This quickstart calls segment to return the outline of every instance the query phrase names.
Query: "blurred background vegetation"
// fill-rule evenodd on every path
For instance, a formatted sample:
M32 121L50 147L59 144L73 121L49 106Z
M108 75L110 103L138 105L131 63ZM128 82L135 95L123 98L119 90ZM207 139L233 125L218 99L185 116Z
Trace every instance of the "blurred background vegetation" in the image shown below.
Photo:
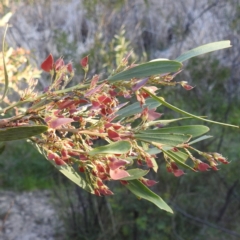
M240 107L240 53L240 0L182 0L178 1L168 0L70 0L66 1L56 0L18 0L14 1L0 0L0 25L4 27L4 21L12 14L9 21L11 25L7 38L7 44L15 49L20 47L31 51L31 55L25 58L34 70L50 52L56 57L63 56L67 61L72 60L76 70L75 82L81 81L83 73L78 62L85 54L90 56L90 75L101 73L103 77L110 73L128 52L133 51L131 61L142 62L161 57L173 59L188 49L213 41L230 39L233 45L231 49L217 52L193 59L185 64L184 71L178 76L178 80L184 80L196 87L191 91L186 91L182 88L162 87L162 96L168 101L180 108L200 116L207 116L214 120L239 125ZM2 190L27 191L38 189L49 189L56 198L56 209L64 223L65 233L64 239L78 240L85 239L139 239L160 240L177 239L211 240L240 239L240 220L239 145L240 141L239 132L228 128L207 124L211 129L210 134L215 136L198 146L205 151L219 151L230 160L231 164L224 166L218 172L193 173L189 172L179 179L166 172L164 163L159 156L159 173L149 176L159 182L153 189L174 208L175 215L170 215L157 209L154 205L136 198L121 186L111 183L115 193L114 197L100 198L85 193L56 172L41 155L27 143L23 141L9 142L0 157L0 186ZM28 72L24 72L14 86L13 90L20 89L29 78ZM164 113L164 118L180 116L160 106L159 111ZM39 90L47 86L48 79L43 75L39 82ZM13 74L26 70L22 67ZM189 123L199 123L194 120Z

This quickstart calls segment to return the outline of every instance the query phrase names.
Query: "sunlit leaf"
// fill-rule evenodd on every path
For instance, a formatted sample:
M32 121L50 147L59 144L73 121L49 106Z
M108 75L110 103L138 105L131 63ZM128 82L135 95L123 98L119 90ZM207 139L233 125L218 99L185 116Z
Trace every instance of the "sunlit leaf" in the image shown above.
M153 154L158 154L162 152L159 148L155 147L151 147L153 148L149 148L146 152L152 155ZM169 147L169 149L172 149L172 147Z
M147 123L148 126L152 126L157 125L165 126L173 122L181 121L182 120L189 119L192 117L182 117L184 118L171 119L161 120L151 121Z
M123 71L112 76L107 79L110 82L121 80L128 80L132 78L141 78L150 76L158 74L161 74L175 72L179 71L181 69L182 65L180 62L167 60L158 60L154 61L153 61L138 65L138 66L130 68L130 69Z
M152 134L135 134L134 136L136 139L151 143L152 142L159 143L163 145L175 146L188 142L191 137L191 136L180 134L173 134L161 133L163 134L158 133Z
M31 125L27 126L12 127L0 129L0 141L10 141L15 140L28 138L42 133L48 130L48 127L44 125Z
M117 120L123 118L129 117L142 112L144 107L148 106L148 109L155 109L162 104L159 103L159 102L151 98L148 98L143 106L141 107L139 102L134 103L121 109L117 112L118 115L115 119Z
M156 173L158 170L158 165L155 158L153 157L150 158L153 166L152 168Z
M184 53L174 60L177 61L182 62L194 57L197 56L207 53L222 49L231 47L230 42L229 40L225 40L227 41L222 41L214 42L200 46L196 48L190 50Z
M128 152L131 148L131 144L127 141L118 141L120 142L115 142L107 145L95 148L91 151L90 150L89 155L104 154L123 154Z
M170 133L175 133L180 134L191 135L192 137L196 137L202 135L210 130L209 129L209 128L203 125L190 125L188 126L181 126L173 127L161 128L152 130L148 130L140 131L139 133L143 134L147 134Z
M129 181L129 184L125 185L131 192L137 196L137 197L142 198L151 202L161 209L166 211L170 213L173 213L173 211L167 203L160 197L153 192L138 180L133 180Z
M136 169L130 169L126 171L128 172L130 176L120 179L122 180L130 180L139 179L144 176L150 171L148 170L143 170L138 168Z

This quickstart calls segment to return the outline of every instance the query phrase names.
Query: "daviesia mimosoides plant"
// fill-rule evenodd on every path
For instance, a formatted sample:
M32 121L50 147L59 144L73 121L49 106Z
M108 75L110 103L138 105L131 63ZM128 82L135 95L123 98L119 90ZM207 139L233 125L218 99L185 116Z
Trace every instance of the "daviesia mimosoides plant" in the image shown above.
M85 72L85 78L73 87L66 87L75 75L71 62L66 64L62 58L55 61L51 53L43 62L40 68L51 75L51 84L41 93L37 93L31 85L24 92L18 102L1 109L2 116L12 113L11 117L0 119L0 142L9 141L22 138L26 138L33 143L46 158L51 163L61 172L71 180L84 189L97 196L112 195L114 190L108 188L107 181L118 181L140 198L147 199L162 209L172 213L171 208L157 195L148 188L154 185L156 181L146 177L149 171L158 171L157 157L161 153L166 163L166 170L177 177L181 176L185 173L183 169L189 169L196 172L198 171L217 170L219 163L228 164L227 160L219 153L208 153L200 151L192 146L196 142L209 138L205 133L210 129L203 125L196 125L165 127L169 124L187 118L192 118L233 127L237 126L216 122L190 114L168 103L162 97L158 97L160 86L175 86L179 84L187 90L194 88L184 81L177 82L173 79L183 68L182 62L194 56L224 48L230 47L230 41L222 41L201 46L185 53L173 61L166 59L158 59L138 65L128 63L129 54L124 58L113 74L106 79L102 79L97 75L87 78L88 68L88 56L82 59L80 63ZM183 118L166 120L161 118L162 114L156 110L162 105L187 116ZM15 114L11 112L15 107Z

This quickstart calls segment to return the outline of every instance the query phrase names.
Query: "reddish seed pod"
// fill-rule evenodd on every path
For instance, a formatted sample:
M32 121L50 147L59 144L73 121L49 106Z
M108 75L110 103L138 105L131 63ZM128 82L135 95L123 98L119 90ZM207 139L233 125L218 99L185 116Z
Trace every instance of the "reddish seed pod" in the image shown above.
M189 90L187 91L194 89L192 88L195 88L190 85L187 84L183 86L186 90Z
M42 62L41 66L42 70L45 70L43 71L49 72L53 69L54 61L52 54L51 54Z
M207 171L210 167L207 163L201 162L198 164L198 168L196 168L200 171Z
M72 73L73 71L72 63L68 63L66 66L69 73Z
M86 68L88 64L88 56L85 56L84 58L80 60L80 63L83 68Z

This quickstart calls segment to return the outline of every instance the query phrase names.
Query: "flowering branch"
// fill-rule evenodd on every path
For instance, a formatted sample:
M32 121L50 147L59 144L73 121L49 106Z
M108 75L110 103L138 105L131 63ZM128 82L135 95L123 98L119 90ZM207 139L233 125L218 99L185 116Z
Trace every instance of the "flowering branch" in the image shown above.
M209 131L208 127L200 125L169 127L165 127L167 124L181 119L160 120L162 115L156 110L161 104L187 116L214 123L217 123L185 112L168 103L162 98L156 96L160 86L175 86L179 84L188 91L193 88L185 82L177 82L173 80L182 70L182 61L196 55L200 54L230 46L228 41L224 41L217 44L217 49L214 44L192 50L174 61L159 59L139 65L128 65L128 58L124 58L118 69L124 69L99 82L99 76L95 75L88 81L86 77L89 69L88 57L83 58L80 62L85 72L84 80L73 87L66 88L67 84L74 78L74 70L71 63L64 64L62 57L55 61L51 53L45 60L40 67L51 75L52 84L39 95L31 88L27 89L21 97L19 101L1 110L2 116L14 108L18 110L13 117L0 119L0 141L8 141L23 138L28 138L50 162L61 172L71 180L84 189L98 196L114 194L107 186L107 181L119 181L132 192L139 197L147 199L163 210L172 212L171 208L158 196L148 188L157 183L145 177L151 169L156 172L158 168L157 160L158 154L162 153L166 166L167 171L179 177L185 173L183 169L189 169L193 171L206 171L211 169L216 170L219 163L228 164L227 160L218 153L205 153L193 148L191 144L209 138L203 134ZM25 110L20 110L19 106L30 103ZM130 104L128 99L132 99L134 103ZM223 124L232 127L239 127L228 124ZM198 157L193 156L193 152L197 153ZM98 146L99 140L103 146Z

